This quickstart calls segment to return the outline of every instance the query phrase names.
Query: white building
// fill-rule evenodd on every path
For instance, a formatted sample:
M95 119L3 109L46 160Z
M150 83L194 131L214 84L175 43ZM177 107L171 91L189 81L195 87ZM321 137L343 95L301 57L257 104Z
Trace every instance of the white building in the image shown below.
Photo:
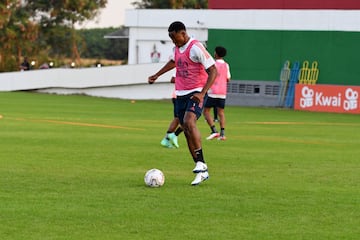
M174 45L168 35L167 29L171 22L176 21L182 21L186 25L189 35L194 37L198 40L205 43L208 38L208 32L204 20L207 10L151 10L148 9L144 10L126 10L125 22L125 26L129 28L129 41L128 64L139 64L155 62L157 60L160 62L167 62L172 53L172 50ZM154 58L154 49L160 54L159 59Z

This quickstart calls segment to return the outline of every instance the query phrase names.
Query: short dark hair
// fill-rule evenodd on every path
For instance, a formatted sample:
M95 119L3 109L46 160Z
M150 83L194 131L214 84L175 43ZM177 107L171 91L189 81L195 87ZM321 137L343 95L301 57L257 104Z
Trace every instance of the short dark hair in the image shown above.
M178 21L174 21L176 22L171 23L168 29L169 34L171 32L178 32L182 30L185 30L186 32L186 28L185 26L182 22Z
M215 49L215 54L216 52L217 56L221 57L221 58L226 56L227 52L226 48L225 48L221 46L217 46Z

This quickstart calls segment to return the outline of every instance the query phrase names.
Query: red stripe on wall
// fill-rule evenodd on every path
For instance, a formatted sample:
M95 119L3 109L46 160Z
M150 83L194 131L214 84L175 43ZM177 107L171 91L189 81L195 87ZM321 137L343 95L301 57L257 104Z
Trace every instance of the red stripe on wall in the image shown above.
M360 0L208 0L208 8L211 9L343 9L347 10L356 9L360 9Z

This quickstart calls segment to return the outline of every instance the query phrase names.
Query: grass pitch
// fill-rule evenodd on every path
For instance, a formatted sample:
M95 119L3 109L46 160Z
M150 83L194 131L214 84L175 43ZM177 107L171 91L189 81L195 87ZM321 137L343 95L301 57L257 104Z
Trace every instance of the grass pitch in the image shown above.
M203 117L197 122L202 134L204 154L209 167L210 179L199 186L189 186L195 175L191 172L193 165L183 134L179 137L180 149L164 149L159 144L165 133L172 116L172 105L170 101L136 101L96 98L84 96L63 96L19 92L15 93L0 93L0 187L0 239L102 239L273 239L277 240L284 239L357 239L360 235L360 119L358 115L302 112L281 109L226 107L227 125L226 129L227 141L206 141L209 130ZM149 168L159 168L164 172L166 179L165 185L158 189L147 188L142 179Z

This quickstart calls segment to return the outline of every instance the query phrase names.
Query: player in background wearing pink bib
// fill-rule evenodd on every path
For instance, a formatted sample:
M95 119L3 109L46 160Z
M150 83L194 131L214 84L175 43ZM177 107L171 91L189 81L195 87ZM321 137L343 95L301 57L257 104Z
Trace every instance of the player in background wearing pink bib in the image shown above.
M217 75L214 83L208 92L208 99L205 105L204 112L204 116L207 122L211 129L211 134L205 139L210 140L217 138L219 140L226 140L225 133L225 115L224 111L225 107L225 102L227 91L227 84L230 80L231 77L229 65L225 62L223 58L225 57L227 52L225 48L218 45L215 49L215 58L216 60L215 65L217 69ZM219 117L220 129L221 127L220 134L216 129L215 124L211 116L210 112L211 108L216 108Z
M175 86L177 98L176 102L177 108L177 115L184 132L189 150L195 164L193 171L196 175L190 185L197 185L209 178L208 168L203 155L201 139L201 135L196 123L202 113L207 97L207 93L211 86L214 82L217 72L215 65L215 61L202 44L188 35L185 26L182 22L177 21L170 24L168 30L169 36L175 45L174 52L174 56L156 73L148 78L149 84L154 83L158 77L176 67L176 75Z
M161 140L160 144L165 147L170 148L175 148L173 147L179 148L178 139L179 134L184 131L180 125L179 119L177 116L176 94L175 89L172 93L173 113L174 117L172 121L170 123L164 138ZM174 73L170 81L171 83L175 83L176 73Z

